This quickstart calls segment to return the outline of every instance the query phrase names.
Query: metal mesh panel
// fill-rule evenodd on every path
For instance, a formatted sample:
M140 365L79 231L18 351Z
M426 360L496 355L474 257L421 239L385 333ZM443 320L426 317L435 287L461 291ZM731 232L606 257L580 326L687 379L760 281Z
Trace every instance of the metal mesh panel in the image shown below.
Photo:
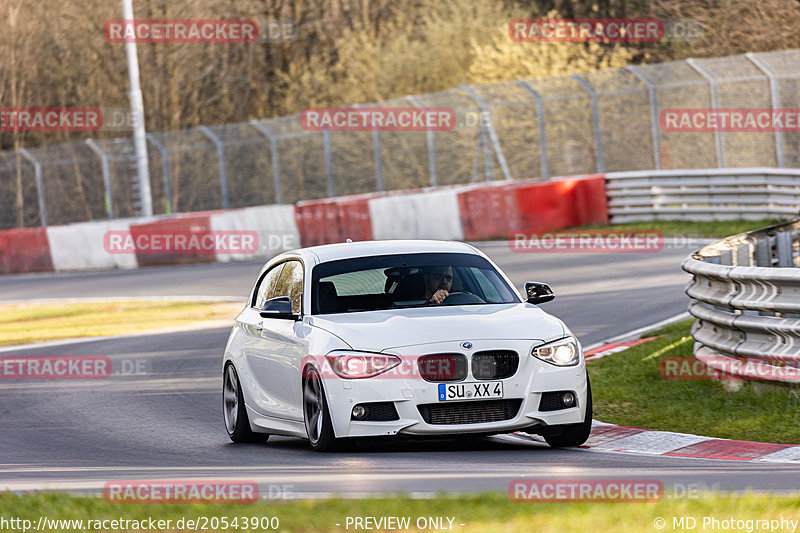
M41 162L48 224L52 225L106 218L103 181L100 161L97 156L84 142L72 142L29 149L30 153Z
M22 225L26 227L41 225L39 214L37 191L33 166L19 154L12 151L6 152L0 152L0 182L4 187L3 192L0 196L0 228L9 228L18 227L17 186L18 180L22 190Z
M627 70L614 70L586 74L586 78L598 94L599 119L604 151L605 171L634 170L654 169L653 150L652 125L650 111L650 103L647 86Z
M775 72L777 78L778 92L782 108L795 108L800 107L800 50L783 51L759 54L755 55ZM782 136L786 167L800 167L800 132L784 132Z
M719 108L771 108L768 77L744 56L733 56L733 57L698 60L698 64L702 65L718 83ZM777 166L774 148L775 139L773 132L720 132L724 159L722 167L735 167Z
M212 133L219 138L224 147L224 153L227 183L231 208L269 204L275 202L275 193L270 156L270 146L269 139L260 134L253 126L247 123L236 123L228 125L209 127Z
M503 155L511 180L592 173L602 166L606 171L775 166L800 167L800 132L703 132L667 131L659 124L662 110L713 107L711 84L716 84L720 108L800 108L800 50L649 65L571 76L469 87L363 105L386 107L444 107L456 112L456 128L446 131L331 132L328 166L323 132L302 130L299 115L147 135L154 213L218 209L224 206L224 188L231 208L276 203L279 182L282 203L381 190L398 190L505 178ZM43 146L28 151L41 165L48 224L59 224L112 217L139 216L142 205L131 138ZM17 152L0 152L0 229L19 226L18 175L22 184L22 225L31 226L42 224L33 162ZM103 172L103 156L108 158L108 197ZM597 109L594 114L592 94L596 95ZM219 143L225 165L220 165Z
M214 145L211 140L197 129L189 129L153 135L169 149L169 163L174 202L173 207L174 211L196 211L218 209L221 205L221 198L218 160Z
M418 100L426 107L437 107L452 108L456 116L456 127L451 131L435 131L436 154L439 185L466 183L471 179L479 128L477 119L479 112L477 104L460 89L452 89L447 91L417 96Z
M491 121L506 159L512 178L517 179L541 178L541 154L537 124L537 112L536 99L517 84L511 82L474 87L475 92L485 101L490 108ZM499 175L500 169L495 169L495 175Z
M544 101L548 154L552 176L560 176L590 173L595 171L595 154L592 130L592 113L589 95L575 80L569 77L560 77L536 80L526 80L528 84L541 95Z
M684 62L672 62L658 65L641 66L642 72L652 80L656 86L656 95L659 114L665 109L676 108L685 108L712 107L709 84L694 69ZM714 134L702 132L672 132L660 131L661 143L661 167L665 169L696 168L717 168Z
M385 190L397 190L418 188L432 185L427 136L426 132L418 132L414 131L400 132L385 131L380 133L381 157L383 164L383 181ZM412 100L404 98L391 100L383 104L388 107L416 107ZM435 145L438 132L432 132L432 138Z

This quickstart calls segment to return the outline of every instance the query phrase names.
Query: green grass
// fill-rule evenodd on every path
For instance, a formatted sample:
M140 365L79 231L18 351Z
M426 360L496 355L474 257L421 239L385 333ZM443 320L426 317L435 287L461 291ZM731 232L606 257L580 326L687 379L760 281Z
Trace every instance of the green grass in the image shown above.
M732 439L794 444L800 444L800 406L791 394L798 389L774 384L747 382L738 392L727 392L720 381L680 380L666 380L661 377L659 362L661 358L673 356L692 357L693 340L690 336L691 319L673 324L651 335L660 335L657 339L589 363L588 367L593 393L595 419L610 423Z
M12 304L0 306L0 345L12 345L72 338L136 333L165 328L189 326L201 322L228 320L232 323L242 307L243 303L223 302L122 301L117 302L61 303L35 304Z
M607 225L595 225L581 226L582 229L605 229L658 230L666 237L684 236L698 238L720 238L758 229L780 223L782 220L772 219L764 219L762 220L754 220L706 221L702 222L671 220L662 220L635 222Z
M454 517L453 530L471 533L488 532L510 532L565 533L589 531L594 533L645 532L657 531L653 522L660 516L668 522L663 531L674 531L672 517L691 516L696 518L698 530L702 529L703 516L711 516L720 519L800 519L800 499L773 495L742 495L734 496L712 495L691 499L672 499L668 496L656 503L547 503L513 502L503 492L422 500L400 497L382 499L295 501L280 503L261 501L254 504L230 505L155 505L111 504L100 498L77 497L64 494L45 493L20 496L0 493L0 516L28 519L36 524L40 516L56 519L118 519L141 520L150 517L176 521L182 517L189 519L200 517L278 517L281 532L315 532L344 531L347 516L389 516L410 517L413 524L419 517ZM219 528L213 531L237 531L232 528ZM177 531L174 526L165 531Z

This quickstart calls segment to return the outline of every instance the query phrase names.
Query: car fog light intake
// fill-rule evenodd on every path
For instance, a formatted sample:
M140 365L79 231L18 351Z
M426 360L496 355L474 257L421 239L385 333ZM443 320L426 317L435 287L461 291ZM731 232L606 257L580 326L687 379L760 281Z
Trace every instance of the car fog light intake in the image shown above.
M570 392L567 392L562 395L562 404L566 407L572 407L575 405L576 399L574 393Z
M532 355L542 360L557 366L572 366L577 364L579 360L579 352L576 341L573 337L568 337L535 347L532 351Z
M357 420L362 419L366 416L367 412L367 410L364 406L360 405L357 405L353 408L352 413L352 418Z

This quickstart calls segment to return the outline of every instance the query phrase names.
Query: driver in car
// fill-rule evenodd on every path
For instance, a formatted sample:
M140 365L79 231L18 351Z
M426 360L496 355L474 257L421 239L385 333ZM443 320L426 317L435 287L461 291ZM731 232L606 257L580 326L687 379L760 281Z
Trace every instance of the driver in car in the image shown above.
M451 266L435 266L427 267L423 272L423 277L425 289L425 299L434 304L440 304L449 296L453 281L453 270Z

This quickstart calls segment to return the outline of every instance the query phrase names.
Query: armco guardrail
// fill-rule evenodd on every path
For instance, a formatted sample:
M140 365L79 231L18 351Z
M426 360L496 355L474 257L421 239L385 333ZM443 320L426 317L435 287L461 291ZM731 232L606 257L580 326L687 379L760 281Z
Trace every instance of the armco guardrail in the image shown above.
M694 356L709 366L726 374L745 378L797 383L800 364L800 257L797 250L800 233L800 218L791 222L727 238L708 245L683 261L682 268L695 277L686 290L691 299L689 311L697 320L691 332L695 340Z
M609 215L613 223L622 223L630 221L663 219L704 220L785 218L797 216L800 208L800 169L762 168L741 168L737 169L716 169L616 172L606 174Z

